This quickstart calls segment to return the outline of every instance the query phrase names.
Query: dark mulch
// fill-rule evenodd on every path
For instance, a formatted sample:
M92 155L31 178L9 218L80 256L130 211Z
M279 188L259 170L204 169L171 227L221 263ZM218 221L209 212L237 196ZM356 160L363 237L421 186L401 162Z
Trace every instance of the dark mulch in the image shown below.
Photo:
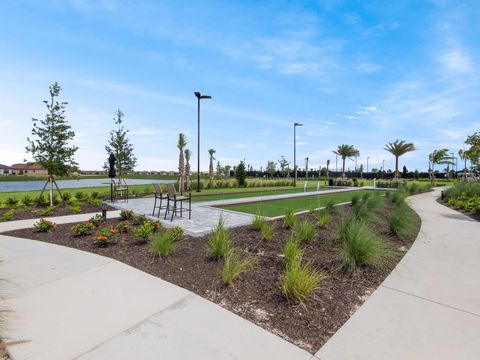
M21 207L15 209L15 213L12 219L5 221L10 221L30 219L34 219L44 217L52 217L68 215L87 213L92 213L101 211L101 207L93 205L89 203L85 203L81 205L81 209L80 213L73 213L68 206L61 206L54 210L51 214L42 216L39 212L46 209L44 208L36 208L29 210L27 210ZM9 210L7 209L0 209L0 217ZM109 206L107 210L116 210Z
M438 197L437 202L454 210L463 214L464 215L469 217L477 221L480 221L480 213L473 213L466 211L466 210L454 207L447 202L449 201L442 200L440 197L439 199Z
M275 221L275 237L269 241L261 240L260 232L253 230L248 226L232 229L231 234L235 247L256 257L254 269L244 274L229 287L222 285L220 275L223 262L209 259L206 254L206 247L208 236L197 238L186 236L181 240L178 248L166 258L153 258L148 244L140 244L131 231L113 244L101 249L92 244L91 236L75 237L70 232L71 225L59 225L56 232L52 234L40 234L28 229L9 232L8 235L36 239L92 252L113 258L190 290L232 311L264 328L313 353L319 349L346 321L353 313L379 285L395 266L410 246L414 238L403 241L390 234L386 222L393 206L387 198L387 207L378 213L378 218L373 226L393 250L393 256L380 268L365 267L356 273L340 269L334 230L340 219L339 215L334 216L328 229L318 229L315 241L305 247L305 259L327 274L327 278L316 292L305 302L304 306L291 304L283 297L279 284L279 279L283 270L282 248L291 231L283 227L282 219ZM341 208L341 212L350 212L351 208L347 206ZM108 220L108 224L117 224L119 220ZM313 219L312 215L306 214L299 217Z

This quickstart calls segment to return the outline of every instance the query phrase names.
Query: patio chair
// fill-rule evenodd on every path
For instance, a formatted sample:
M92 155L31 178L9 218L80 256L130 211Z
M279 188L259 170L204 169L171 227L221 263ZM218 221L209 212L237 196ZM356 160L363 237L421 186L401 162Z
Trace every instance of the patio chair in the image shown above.
M167 187L168 194L167 205L165 213L164 219L166 219L167 213L170 212L170 209L173 205L173 209L171 211L171 221L173 221L173 216L179 212L181 217L183 217L183 212L186 211L189 213L189 219L191 219L191 193L189 193L189 196L185 196L177 194L175 188L173 184L168 184ZM188 201L189 205L187 209L183 207L183 202ZM180 207L176 204L180 203Z
M157 217L161 216L160 215L161 209L167 209L167 205L162 206L163 199L164 200L168 200L168 194L162 190L161 185L159 184L153 184L154 188L154 192L155 200L153 209L152 214L153 217L155 213L155 209L158 208L158 212ZM159 204L157 205L157 200Z
M115 181L115 179L112 179L113 197L113 202L117 199L122 199L127 202L128 202L128 186L125 181L125 180L120 178Z

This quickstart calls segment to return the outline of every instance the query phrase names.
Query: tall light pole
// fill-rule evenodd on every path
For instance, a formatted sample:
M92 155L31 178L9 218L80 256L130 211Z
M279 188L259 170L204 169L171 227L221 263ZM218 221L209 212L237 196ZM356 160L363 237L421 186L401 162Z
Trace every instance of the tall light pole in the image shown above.
M200 192L200 100L205 99L210 99L213 97L206 95L202 95L199 91L194 92L194 93L197 98L197 105L198 103L197 110L197 192Z
M372 157L367 157L367 162L366 171L368 174L369 170L369 159Z
M294 184L293 184L295 188L296 186L297 173L296 160L296 127L299 126L303 126L303 124L295 122L294 125Z

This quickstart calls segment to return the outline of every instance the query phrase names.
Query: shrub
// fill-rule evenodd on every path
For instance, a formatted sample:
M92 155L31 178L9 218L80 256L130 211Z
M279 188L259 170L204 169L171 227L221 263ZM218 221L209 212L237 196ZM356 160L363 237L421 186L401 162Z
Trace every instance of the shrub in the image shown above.
M13 209L17 206L19 201L15 198L13 197L9 197L5 200L5 204L8 208Z
M404 204L396 206L395 210L394 210L389 219L389 224L391 232L396 235L402 239L408 238L414 235L416 230L416 224L414 215L411 209L404 203Z
M104 247L108 245L112 238L118 234L119 234L119 230L118 229L114 229L110 226L111 227L106 227L100 228L96 231L93 237L93 240L94 244L100 247Z
M102 200L100 199L92 199L94 198L86 200L92 205L96 207L101 208L102 204Z
M354 193L352 197L351 198L351 202L352 206L356 206L359 202L360 201L360 197L358 193Z
M310 265L295 264L292 266L286 267L286 268L281 278L281 285L283 293L288 300L297 303L303 303L320 284L324 278L324 275L312 268Z
M7 211L3 213L0 217L0 221L7 221L12 219L15 214L15 210L13 209L8 209Z
M285 212L284 219L284 225L288 228L292 228L294 227L296 222L296 218L294 212L294 210L290 208L287 208Z
M85 200L85 194L81 191L77 191L75 194L75 198L80 201L83 200Z
M312 241L315 235L315 228L313 224L308 220L305 220L301 222L297 222L293 230L293 233L295 240L300 242L301 243L308 243Z
M262 239L267 240L267 241L272 239L274 235L274 224L266 221L262 224L261 229Z
M35 203L34 198L30 197L29 195L25 195L22 199L22 204L28 207L29 207L33 206Z
M42 216L50 216L56 210L57 206L53 205L43 210L40 210L39 213Z
M120 213L120 219L123 220L129 220L133 219L134 216L133 211L127 210L121 210Z
M325 210L321 210L323 211L318 212L317 217L318 225L322 228L324 228L328 226L330 222L330 214Z
M144 215L139 215L137 216L133 216L132 220L134 225L142 225L144 223L149 221L147 217Z
M96 191L92 191L90 195L92 199L98 199L99 197L99 193Z
M42 195L35 198L35 203L40 207L46 207L50 205L49 201L48 201L44 195Z
M140 238L144 241L148 241L151 236L155 231L155 224L152 222L147 220L142 223L139 227L134 230L134 235Z
M95 226L93 223L89 222L85 222L72 226L71 229L72 233L78 236L81 236L92 233L95 228Z
M178 241L183 233L183 229L177 227L168 229L162 233L158 233L154 236L152 238L150 242L151 249L154 255L154 256L158 256L165 257L167 256L177 247ZM181 231L178 230L181 229Z
M65 201L66 202L70 202L68 201L72 200L72 194L69 192L65 192L62 194Z
M285 261L285 267L288 268L295 265L300 264L303 256L303 252L298 242L296 241L291 237L290 237L285 244L283 248L283 253Z
M416 194L420 191L419 188L418 184L415 182L411 183L408 187L408 190L409 194L414 195L412 194Z
M130 225L128 220L123 220L125 221L121 221L117 226L117 228L120 232L124 233L128 232Z
M261 230L262 227L266 220L265 216L264 216L260 214L256 214L252 222L251 227L256 230Z
M220 218L219 222L211 233L208 240L207 251L210 256L217 259L225 257L232 249L229 230L224 226L224 222L222 218Z
M222 281L225 285L229 285L244 272L248 270L254 262L250 258L246 257L242 257L236 250L232 250L226 255L225 259L221 274Z
M105 219L99 214L97 214L93 216L89 219L89 222L93 223L96 228L105 222Z
M77 214L81 212L81 209L79 205L75 205L69 204L71 205L68 205L69 210L74 214Z
M50 233L56 230L56 224L51 221L41 218L38 222L34 224L34 231L37 232L46 232Z
M52 195L52 201L53 205L58 205L62 202L59 196L56 193Z
M370 227L363 221L354 218L352 219L348 219L341 224L339 230L340 239L342 243L341 252L340 252L343 264L341 265L354 271L364 265L371 265L375 266L380 264L388 254L388 253L385 247L378 237L374 234Z

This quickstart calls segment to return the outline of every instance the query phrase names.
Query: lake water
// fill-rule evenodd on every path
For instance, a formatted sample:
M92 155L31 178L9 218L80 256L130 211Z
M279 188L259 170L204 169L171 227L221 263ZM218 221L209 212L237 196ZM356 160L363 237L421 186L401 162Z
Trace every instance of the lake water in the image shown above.
M94 179L63 180L57 180L57 183L60 189L67 189L87 187L110 187L110 178L96 178ZM45 181L0 181L0 192L30 191L33 190L41 190L45 184ZM125 179L127 185L141 185L157 183L174 183L174 180L144 179Z

